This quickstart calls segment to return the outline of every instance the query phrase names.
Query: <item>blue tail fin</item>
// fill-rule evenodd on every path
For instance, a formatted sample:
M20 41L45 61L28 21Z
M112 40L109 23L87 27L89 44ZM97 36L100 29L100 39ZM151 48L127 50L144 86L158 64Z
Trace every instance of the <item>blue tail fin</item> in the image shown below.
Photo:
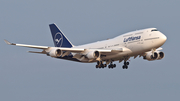
M73 45L66 37L60 29L54 24L50 24L49 26L51 31L52 36L55 47L69 47L67 48L73 47Z

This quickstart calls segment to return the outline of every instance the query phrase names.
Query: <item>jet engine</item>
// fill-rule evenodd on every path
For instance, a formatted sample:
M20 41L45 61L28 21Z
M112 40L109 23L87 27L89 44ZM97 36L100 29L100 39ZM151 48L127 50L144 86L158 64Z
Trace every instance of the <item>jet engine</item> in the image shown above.
M60 57L62 55L62 51L59 49L55 49L51 51L46 55L53 57Z
M157 52L159 55L158 59L156 60L160 60L164 58L165 56L164 52L157 51Z
M158 59L159 55L157 52L154 52L154 57L152 52L149 52L142 58L150 61Z
M154 53L154 57L152 52L149 52L142 58L148 60L150 61L163 59L165 55L164 54L164 53L159 51L155 51Z
M95 59L99 57L100 53L97 51L91 51L87 53L86 56L88 59Z

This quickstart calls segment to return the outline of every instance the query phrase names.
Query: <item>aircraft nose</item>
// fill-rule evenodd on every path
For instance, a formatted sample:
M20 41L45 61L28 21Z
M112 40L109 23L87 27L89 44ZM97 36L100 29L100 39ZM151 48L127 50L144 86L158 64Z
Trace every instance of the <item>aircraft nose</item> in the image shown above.
M161 40L163 41L164 44L166 42L167 38L163 33L161 36Z
M165 41L167 40L167 38L163 33L162 39Z

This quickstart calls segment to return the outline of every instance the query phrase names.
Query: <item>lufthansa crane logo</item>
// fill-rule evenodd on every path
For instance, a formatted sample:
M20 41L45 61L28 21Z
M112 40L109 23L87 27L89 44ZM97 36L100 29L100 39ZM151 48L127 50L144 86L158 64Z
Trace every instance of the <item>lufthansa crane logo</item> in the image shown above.
M54 37L54 41L55 41L57 47L61 47L63 43L63 35L59 32L57 32Z

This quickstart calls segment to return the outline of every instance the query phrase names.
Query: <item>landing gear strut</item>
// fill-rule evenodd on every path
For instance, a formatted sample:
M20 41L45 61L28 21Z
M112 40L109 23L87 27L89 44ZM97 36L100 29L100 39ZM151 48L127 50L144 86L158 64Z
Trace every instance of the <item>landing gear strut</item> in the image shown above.
M121 68L125 69L128 69L129 62L126 62L125 60L123 67Z

